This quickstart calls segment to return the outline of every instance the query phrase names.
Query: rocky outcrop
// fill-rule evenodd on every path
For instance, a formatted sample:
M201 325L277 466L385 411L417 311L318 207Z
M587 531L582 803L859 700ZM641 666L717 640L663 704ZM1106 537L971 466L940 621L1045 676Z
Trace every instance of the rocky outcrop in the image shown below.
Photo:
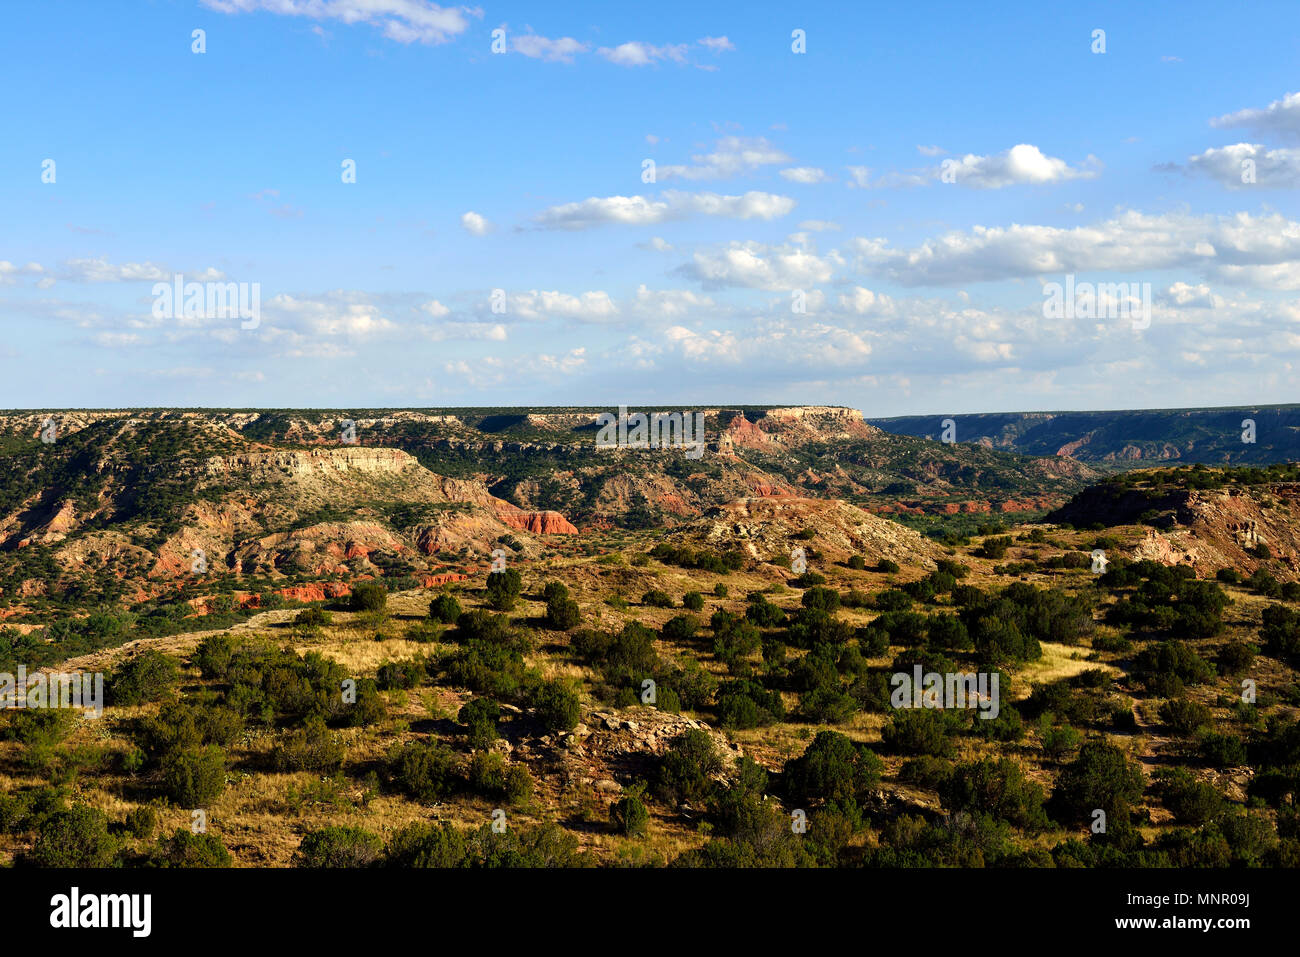
M209 476L228 476L238 472L256 480L279 476L301 477L308 476L333 476L348 472L397 474L414 467L418 467L418 463L410 454L397 449L344 445L334 448L314 448L307 450L278 450L267 452L250 452L224 456L214 456L205 461L204 468Z
M827 560L838 560L858 553L873 563L880 558L923 567L934 567L938 546L911 529L844 502L789 496L772 496L741 499L711 510L681 533L681 537L699 539L715 550L738 547L760 562L786 558L801 541L796 535L811 527L816 533L815 547Z
M542 511L524 511L502 502L496 509L497 518L504 524L514 529L527 531L538 535L577 534L578 530L559 512L550 510Z

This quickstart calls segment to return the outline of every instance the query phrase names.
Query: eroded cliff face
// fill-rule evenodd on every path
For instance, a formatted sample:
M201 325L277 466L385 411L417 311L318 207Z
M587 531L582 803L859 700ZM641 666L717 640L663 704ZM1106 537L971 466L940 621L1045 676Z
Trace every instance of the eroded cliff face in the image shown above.
M1086 491L1048 518L1084 527L1099 523L1107 527L1151 523L1133 556L1169 564L1190 564L1202 575L1212 575L1220 568L1230 567L1248 575L1265 563L1259 551L1261 545L1294 577L1300 577L1300 483L1277 484L1208 490L1174 489L1159 495L1139 488L1116 494L1101 486Z
M810 528L816 531L821 560L840 560L856 553L876 559L885 558L919 567L932 568L941 552L937 544L914 531L892 521L880 518L848 503L796 496L776 495L743 498L712 509L678 533L680 537L704 544L715 550L739 548L752 558L763 561L789 556L799 533Z
M342 445L338 447L301 450L277 450L262 452L250 452L209 458L204 466L208 476L229 476L238 474L255 481L285 476L330 476L348 473L377 474L399 474L409 469L420 467L415 457L397 449Z

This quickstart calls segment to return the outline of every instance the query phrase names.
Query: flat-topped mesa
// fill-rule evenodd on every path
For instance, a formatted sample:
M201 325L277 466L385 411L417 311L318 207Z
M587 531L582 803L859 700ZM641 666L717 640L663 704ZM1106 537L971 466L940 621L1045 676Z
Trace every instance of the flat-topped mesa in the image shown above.
M419 465L414 457L399 449L359 446L346 446L335 448L317 448L305 450L278 450L267 452L253 452L222 456L214 456L206 460L205 469L211 476L233 472L272 472L299 476L318 475L322 476L347 472L382 473L396 474Z
M861 412L853 408L833 406L798 406L747 412L736 410L719 410L720 432L716 446L718 452L730 452L739 447L758 448L777 443L793 448L806 442L876 437L881 433L877 428L866 423Z
M862 411L846 407L828 406L797 406L793 407L775 408L766 410L765 415L768 419L795 421L801 421L811 418L820 418L825 417L840 418L850 422L862 423L863 419Z

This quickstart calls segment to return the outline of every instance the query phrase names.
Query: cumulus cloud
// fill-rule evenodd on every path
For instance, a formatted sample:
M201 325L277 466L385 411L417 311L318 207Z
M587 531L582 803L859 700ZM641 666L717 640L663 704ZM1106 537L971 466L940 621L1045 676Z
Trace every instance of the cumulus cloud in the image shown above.
M918 169L886 171L873 178L871 168L859 165L847 167L850 177L848 184L850 188L875 189L923 186L933 183L953 183L970 188L995 189L1024 184L1045 184L1075 179L1091 179L1099 174L1101 163L1091 155L1081 166L1071 166L1064 160L1046 155L1033 144L1019 144L1003 152L987 156L968 154L960 158L945 159L940 165ZM946 151L937 147L917 147L926 156L938 155Z
M638 67L647 66L666 59L681 63L686 63L687 44L657 46L639 41L630 41L614 47L601 47L596 52L608 61L617 65Z
M634 308L641 317L649 319L680 319L700 310L708 310L716 312L716 304L711 297L688 290L667 289L663 290L652 290L642 283L638 288L634 301Z
M762 166L790 162L790 157L761 137L746 138L732 135L720 138L711 153L694 154L691 158L695 165L658 165L656 172L657 179L680 178L690 180L721 179L750 172Z
M525 319L536 320L551 318L564 318L582 322L605 322L617 317L620 310L609 294L603 291L588 291L576 296L556 291L531 291L508 296L507 312Z
M1094 225L1069 228L1014 224L1008 227L973 226L969 231L954 230L908 249L893 249L885 239L859 237L845 244L859 270L910 285L937 285L1031 277L1045 274L1089 271L1131 273L1136 270L1190 268L1234 282L1256 282L1276 288L1295 288L1300 260L1300 224L1276 214L1253 216L1245 212L1227 216L1194 216L1184 211L1157 215L1129 211Z
M866 189L899 188L925 185L935 177L921 173L892 171L885 173L872 180L871 168L859 165L845 167L850 175L847 187Z
M779 175L783 178L793 182L804 184L815 184L827 181L828 177L824 169L814 167L794 167L781 170Z
M667 190L657 199L640 196L591 197L582 201L551 207L538 214L533 220L540 228L578 230L609 224L632 225L649 225L696 215L740 219L757 219L768 220L788 214L796 204L792 198L757 191L731 196L708 192L695 193Z
M1100 163L1090 155L1083 167L1072 167L1064 160L1046 155L1037 147L1031 144L1019 144L1001 153L987 156L967 154L960 159L950 159L932 172L941 178L946 172L949 179L959 185L983 189L994 189L1023 184L1044 184L1074 179L1096 177Z
M172 272L167 267L150 262L138 263L133 262L114 264L103 258L71 259L64 262L58 278L69 281L99 283L106 282L157 281L172 279ZM223 278L219 272L210 269L201 274L186 275L186 280L205 281Z
M276 295L263 305L263 319L274 329L293 330L309 336L359 338L367 338L397 330L397 324L382 315L379 307L361 294L336 291L320 297L299 298L286 294Z
M1249 108L1210 119L1210 126L1217 128L1245 128L1253 130L1262 135L1277 134L1293 137L1300 137L1300 92L1286 94L1282 99L1274 101L1264 108Z
M484 216L472 211L468 211L462 215L460 222L462 227L471 234L477 236L482 236L487 234L491 229L491 224Z
M842 294L839 298L840 307L846 311L861 315L888 316L894 313L895 306L894 302L888 295L880 294L861 286L857 286L848 294Z
M575 54L587 52L589 46L571 37L552 39L532 33L512 37L512 49L528 57L547 61L572 63Z
M43 276L46 271L39 263L30 262L23 266L16 266L10 262L0 260L0 285L12 284L18 276L27 275L36 275ZM53 281L47 282L50 277L45 277L37 283L43 288L47 288Z
M363 22L379 28L385 37L400 43L440 44L450 41L469 29L469 17L482 18L482 8L456 7L441 7L427 0L201 0L202 6L220 13L231 14L262 12L321 20L339 20L346 24Z
M699 44L705 47L713 53L730 52L736 49L735 45L725 36L718 37L704 37L699 40Z
M828 282L840 260L837 253L824 257L797 244L769 245L754 241L734 241L720 248L695 251L691 262L681 267L679 272L709 287L718 288L730 286L772 290L808 289L818 284Z
M1258 144L1240 143L1219 148L1211 148L1196 156L1190 157L1188 163L1189 171L1206 175L1215 180L1228 189L1239 189L1257 185L1267 187L1294 188L1300 184L1300 149L1270 149Z

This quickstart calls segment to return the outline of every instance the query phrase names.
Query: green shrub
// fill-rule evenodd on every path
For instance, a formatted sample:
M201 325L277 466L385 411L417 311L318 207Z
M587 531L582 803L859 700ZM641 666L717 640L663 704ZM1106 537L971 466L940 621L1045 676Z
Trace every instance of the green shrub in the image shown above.
M140 652L119 665L107 682L107 693L110 703L117 705L137 705L161 699L173 689L179 678L178 664L175 659L151 649Z
M802 755L785 762L783 776L786 793L790 806L807 808L814 804L832 802L853 807L860 805L869 790L879 782L884 764L866 745L856 744L843 734L831 731L821 731Z
M972 763L958 765L940 789L942 805L951 812L964 812L974 815L987 815L1028 831L1043 830L1050 824L1043 806L1044 794L1041 787L1026 777L1020 764L1006 757L996 761L985 758Z
M503 571L489 573L487 577L487 601L490 607L499 611L508 611L513 609L516 601L522 592L522 577L516 569L510 568Z
M538 720L548 732L571 730L578 724L581 714L580 700L577 694L565 685L557 681L547 681L540 684L532 696L531 703L536 712Z
M1247 764L1247 752L1244 742L1234 735L1203 729L1198 736L1198 743L1201 756L1210 765L1221 768L1241 766Z
M337 734L329 730L322 717L314 716L308 718L302 727L289 732L272 751L272 762L278 771L305 771L334 772L340 768L346 756L346 748Z
M449 593L444 592L435 597L430 603L429 610L429 617L434 620L443 624L451 624L456 622L461 613L461 607L456 597Z
M715 786L711 777L721 771L722 763L710 736L702 730L690 730L673 740L661 763L656 784L656 793L664 800L674 806L684 803L701 804L713 793Z
M300 626L312 628L321 627L332 623L332 615L325 610L315 606L301 610L295 617L294 624Z
M629 793L610 805L609 814L610 821L616 832L628 836L644 836L648 830L649 812L638 794Z
M191 662L199 668L201 674L204 679L225 679L232 659L234 644L228 636L221 634L207 636L199 644Z
M1211 724L1212 718L1210 710L1202 704L1184 699L1171 699L1160 705L1159 716L1174 733L1184 735L1192 734L1202 727Z
M680 642L688 641L695 637L699 628L699 621L692 615L676 615L666 623L661 630L662 635L665 640Z
M1176 823L1185 826L1198 827L1216 818L1226 810L1227 805L1225 799L1212 785L1198 781L1187 769L1182 768L1162 769L1156 773L1156 780L1153 790L1174 816Z
M683 606L689 610L697 612L703 610L705 603L702 595L697 591L687 591L683 597L682 602Z
M567 631L577 626L581 621L581 615L579 606L577 602L566 597L556 596L547 601L544 619L546 627L555 630Z
M1061 770L1053 789L1051 803L1057 820L1073 824L1091 820L1094 809L1103 809L1110 824L1128 820L1130 806L1141 800L1145 783L1141 770L1116 746L1100 741L1089 741L1082 746L1076 759Z
M512 764L507 771L504 784L504 797L512 807L524 806L531 800L535 787L533 777L524 764Z
M225 758L220 748L212 745L203 748L189 747L170 751L162 759L161 767L164 791L171 801L179 807L192 809L205 807L218 798L225 788Z
M452 792L459 778L456 758L453 752L439 741L426 742L412 742L398 749L390 757L390 773L397 784L410 796L423 803L437 803Z
M349 610L356 612L376 612L385 609L388 601L388 589L380 582L362 582L353 587L349 600Z
M474 753L469 762L468 780L471 788L479 794L490 797L496 797L504 792L506 775L506 769L504 759L501 754L489 751L479 751Z
M150 839L158 828L159 818L156 808L150 805L145 805L131 809L124 821L125 831L137 839Z
M480 697L472 700L463 705L458 714L458 721L466 726L467 742L470 748L476 750L488 748L498 737L497 725L500 718L501 710L498 704L490 698Z
M177 828L170 837L159 838L158 851L152 862L161 867L186 868L217 868L230 867L232 856L219 838L208 833L196 834L185 828Z
M116 839L111 836L107 817L97 809L78 804L53 813L38 825L34 844L25 859L28 863L45 868L104 868L115 866L120 848Z
M305 834L292 862L295 866L311 868L363 868L375 866L383 856L383 842L379 836L363 829L351 827L328 826Z
M947 757L953 752L954 746L949 736L949 718L946 712L927 709L903 708L895 711L890 722L882 730L882 745L894 752Z
M651 589L643 595L641 601L643 605L662 608L672 608L674 604L673 600L670 595L663 591L658 589Z

